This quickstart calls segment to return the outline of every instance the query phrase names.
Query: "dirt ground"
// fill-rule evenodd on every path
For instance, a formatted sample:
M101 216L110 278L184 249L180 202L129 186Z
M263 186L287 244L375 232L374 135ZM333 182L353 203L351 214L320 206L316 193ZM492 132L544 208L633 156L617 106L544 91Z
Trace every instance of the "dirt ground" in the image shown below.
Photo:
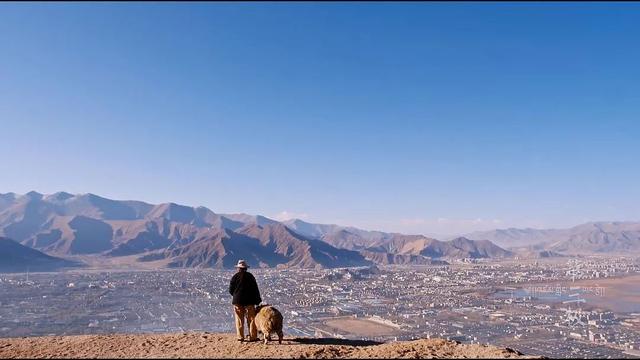
M336 318L325 321L325 325L331 329L341 331L358 336L369 337L391 335L398 332L395 328L365 319L361 319L350 317L344 318Z
M296 358L300 359L311 358L476 358L522 358L525 357L512 350L474 344L469 345L438 339L429 339L401 342L378 343L337 339L285 338L281 345L275 342L265 345L261 342L239 343L232 334L194 333L180 333L178 334L128 334L32 337L24 338L0 338L0 358Z

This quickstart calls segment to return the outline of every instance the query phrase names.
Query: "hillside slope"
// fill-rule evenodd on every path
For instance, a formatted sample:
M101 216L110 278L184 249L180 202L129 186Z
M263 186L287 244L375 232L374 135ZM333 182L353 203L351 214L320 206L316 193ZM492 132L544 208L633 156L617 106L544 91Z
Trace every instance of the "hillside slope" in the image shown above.
M0 237L0 272L15 272L38 271L55 271L67 267L76 267L82 265L78 263L46 255L41 252L20 244L8 238Z
M401 342L392 342L380 344L336 339L285 338L282 344L275 342L265 345L261 342L245 343L238 343L232 334L188 333L180 334L146 334L90 335L55 337L10 338L0 339L0 358L183 358L323 358L327 359L336 358L527 358L513 350L475 344L467 345L441 339L425 339Z
M237 259L245 259L251 266L268 267L284 266L288 267L321 268L372 265L358 252L342 249L338 249L318 240L303 238L280 223L264 225L250 224L235 231L224 229L217 230L212 234L198 238L182 246L174 246L157 255L147 256L142 260L170 259L169 267L198 267L231 268L237 263Z

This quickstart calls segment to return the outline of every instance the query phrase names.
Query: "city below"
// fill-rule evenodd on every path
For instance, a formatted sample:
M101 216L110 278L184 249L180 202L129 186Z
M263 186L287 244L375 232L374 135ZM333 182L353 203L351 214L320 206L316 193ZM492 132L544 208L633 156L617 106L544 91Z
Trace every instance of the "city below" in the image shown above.
M301 269L251 269L258 282L264 302L274 305L283 312L285 337L325 337L385 341L438 338L513 348L525 354L553 357L632 358L640 356L640 303L636 289L640 288L640 263L636 257L592 257L527 260L459 260L446 265L374 266L319 270ZM201 269L123 270L75 270L61 272L0 274L0 337L122 333L233 332L233 315L230 296L227 292L232 270Z

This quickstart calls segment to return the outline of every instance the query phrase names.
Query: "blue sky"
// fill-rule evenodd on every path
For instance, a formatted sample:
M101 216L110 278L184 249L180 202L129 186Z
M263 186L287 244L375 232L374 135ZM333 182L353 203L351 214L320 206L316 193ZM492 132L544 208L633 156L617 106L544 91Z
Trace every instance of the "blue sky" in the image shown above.
M0 192L91 192L111 198L204 205L217 212L243 212L281 218L296 216L309 220L404 232L449 234L499 227L562 227L593 220L640 220L640 3L403 3L298 3L188 4L168 3L0 4L0 145L1 157Z

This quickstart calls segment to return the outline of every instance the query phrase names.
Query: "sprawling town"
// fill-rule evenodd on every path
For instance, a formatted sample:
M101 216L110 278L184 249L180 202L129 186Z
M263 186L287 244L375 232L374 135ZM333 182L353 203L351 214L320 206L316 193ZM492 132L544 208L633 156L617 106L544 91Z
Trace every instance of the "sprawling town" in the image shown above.
M640 300L616 296L618 286L634 286L640 276L639 259L620 257L599 258L595 257L531 261L486 262L471 260L436 266L380 266L316 270L294 269L251 269L259 284L263 301L280 309L285 319L285 337L330 337L387 341L438 337L466 343L490 344L512 348L526 354L560 357L637 358L640 354ZM185 270L131 271L71 271L52 273L0 274L0 337L120 333L202 332L233 332L233 316L228 287L232 270L191 269Z

